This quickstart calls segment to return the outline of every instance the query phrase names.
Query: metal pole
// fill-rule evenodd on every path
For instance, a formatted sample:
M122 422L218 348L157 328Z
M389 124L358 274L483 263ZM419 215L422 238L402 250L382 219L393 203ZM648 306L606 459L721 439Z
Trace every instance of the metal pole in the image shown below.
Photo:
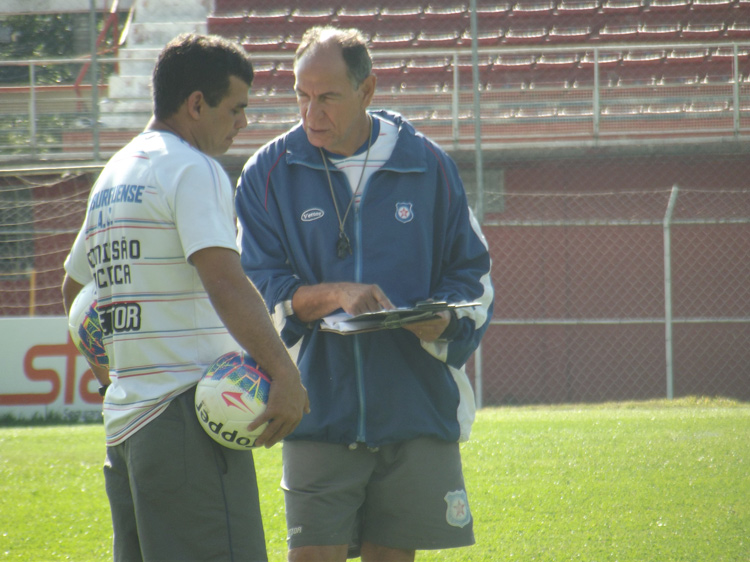
M472 61L473 103L475 142L475 160L477 193L476 208L475 214L480 226L483 222L484 216L484 205L483 164L481 134L480 98L479 83L478 50L478 29L476 9L476 0L471 0L471 23L472 45Z
M458 53L454 51L453 56L453 81L452 104L452 130L453 146L455 150L458 146L459 136L459 84L460 86L459 77Z
M733 46L733 122L734 136L738 137L740 133L740 117L739 76L738 45L736 42Z
M96 19L95 0L90 0L89 21L89 31L91 58L90 72L91 90L91 108L92 128L93 160L100 160L99 120L98 101L98 72L97 49L97 36Z
M35 79L35 65L32 61L29 66L30 93L29 100L29 137L32 156L36 157L37 151L37 141L36 134L37 130L36 125L36 102Z
M475 402L477 410L483 408L483 379L482 348L482 344L480 343L474 355L475 391Z
M600 130L600 78L599 55L599 49L595 47L594 50L594 78L593 101L593 135L595 139L598 139Z
M678 194L678 186L674 185L671 192L666 213L665 214L663 226L664 238L664 287L665 309L665 341L666 363L666 389L667 399L673 399L673 384L674 380L673 365L673 344L672 327L673 321L672 298L671 259L671 225L672 217Z
M478 32L476 0L470 0L470 21L472 40L472 75L474 126L475 134L475 161L477 194L476 199L476 218L480 226L484 221L484 189L482 148L481 137L481 126L480 103L478 52ZM481 408L483 375L482 368L482 348L480 344L475 355L475 390L477 407Z

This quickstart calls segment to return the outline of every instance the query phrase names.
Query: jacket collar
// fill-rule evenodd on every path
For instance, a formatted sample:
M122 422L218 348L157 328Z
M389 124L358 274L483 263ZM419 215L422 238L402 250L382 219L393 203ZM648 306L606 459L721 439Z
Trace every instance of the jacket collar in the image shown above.
M369 113L383 120L393 122L398 127L398 136L396 145L390 158L384 164L381 169L386 169L398 172L422 172L427 168L426 149L424 143L424 137L400 114L387 110L374 110ZM287 133L285 143L287 164L300 164L316 169L324 170L319 150L308 142L301 121Z

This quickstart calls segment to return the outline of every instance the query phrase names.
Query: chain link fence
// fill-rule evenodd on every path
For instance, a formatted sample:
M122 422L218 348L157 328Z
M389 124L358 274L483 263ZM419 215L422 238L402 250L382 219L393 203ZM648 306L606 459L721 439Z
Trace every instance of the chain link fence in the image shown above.
M666 190L607 193L506 193L504 199L505 211L486 220L484 228L493 254L493 275L497 293L495 315L482 349L481 398L484 404L513 404L578 402L658 398L702 394L750 398L750 270L747 259L750 248L750 191L690 190L676 187Z
M522 189L531 178L547 174L536 165L536 173L522 172L520 189L508 172L504 190L487 193L491 211L486 214L483 227L491 250L496 298L495 312L479 356L470 364L481 405L608 401L696 395L722 395L750 401L750 193L750 189L634 189L600 193L589 187L575 192L544 190L543 180L531 184L539 191ZM59 292L64 258L83 218L87 194L97 174L88 172L68 177L50 176L45 183L25 178L2 178L2 235L0 316L62 314ZM726 170L739 174L748 164L737 158L734 171L728 161L722 162ZM592 173L597 166L583 167L570 163L576 175ZM558 168L557 176L564 183L567 174Z

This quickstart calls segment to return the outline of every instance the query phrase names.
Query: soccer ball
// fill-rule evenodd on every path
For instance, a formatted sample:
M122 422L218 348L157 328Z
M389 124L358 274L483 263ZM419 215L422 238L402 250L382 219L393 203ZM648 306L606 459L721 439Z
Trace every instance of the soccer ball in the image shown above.
M97 302L95 284L92 280L82 288L72 303L68 319L68 326L71 338L78 351L92 364L105 368L109 368L109 361L103 341L102 329L97 309Z
M262 372L255 361L245 352L230 352L219 357L208 367L196 387L195 400L196 413L200 423L209 436L221 445L238 450L246 450L254 447L256 438L266 429L267 422L251 433L247 428L266 408L271 382L267 375Z

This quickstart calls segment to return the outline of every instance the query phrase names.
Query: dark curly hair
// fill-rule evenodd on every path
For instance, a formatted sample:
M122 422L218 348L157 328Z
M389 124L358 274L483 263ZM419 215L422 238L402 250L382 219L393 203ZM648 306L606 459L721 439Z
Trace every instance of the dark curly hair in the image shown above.
M251 86L254 75L252 65L247 54L241 46L222 37L210 35L182 34L169 42L159 55L153 72L152 81L154 114L157 119L162 119L172 116L187 98L195 91L201 91L210 106L215 107L229 91L229 76L235 76Z

